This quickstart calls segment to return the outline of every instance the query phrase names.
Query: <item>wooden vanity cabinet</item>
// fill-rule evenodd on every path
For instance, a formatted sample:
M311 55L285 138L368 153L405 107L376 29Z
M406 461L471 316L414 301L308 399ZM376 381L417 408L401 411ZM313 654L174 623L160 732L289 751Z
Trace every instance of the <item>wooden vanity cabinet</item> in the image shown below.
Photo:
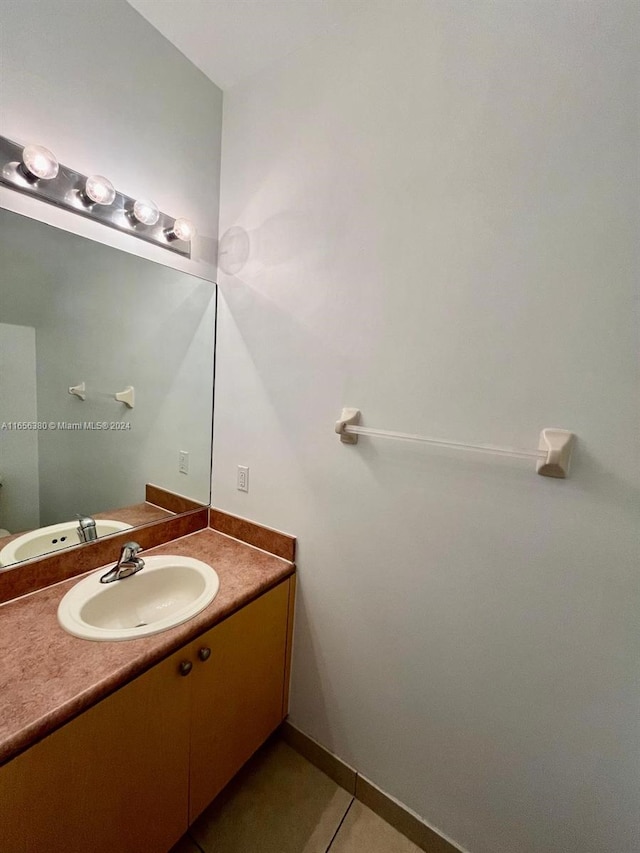
M282 721L287 713L285 695L285 668L290 584L286 581L215 627L192 644L191 657L194 661L191 698L190 784L189 824L195 819Z
M178 667L185 654L179 651L0 768L0 849L5 853L132 853L156 851L166 853L170 846L165 839L177 840L186 830L189 769L189 738L188 719L190 704L188 680L179 676Z
M0 768L0 849L6 853L166 853L286 715L289 654L295 577L291 577L244 607L188 645Z

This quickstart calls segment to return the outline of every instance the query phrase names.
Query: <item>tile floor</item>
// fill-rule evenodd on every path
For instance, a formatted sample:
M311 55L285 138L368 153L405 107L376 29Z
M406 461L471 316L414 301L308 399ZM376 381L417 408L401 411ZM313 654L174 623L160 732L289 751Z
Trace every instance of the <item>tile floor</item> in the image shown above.
M269 742L258 752L218 798L200 817L170 853L422 853L417 847L282 741L277 740Z

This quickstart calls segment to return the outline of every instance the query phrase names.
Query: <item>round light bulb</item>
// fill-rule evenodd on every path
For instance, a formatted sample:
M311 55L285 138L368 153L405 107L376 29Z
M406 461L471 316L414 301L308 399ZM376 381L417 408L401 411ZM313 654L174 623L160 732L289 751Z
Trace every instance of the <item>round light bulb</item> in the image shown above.
M173 226L172 233L177 239L187 242L191 241L196 236L197 232L196 228L193 222L189 219L180 217L176 219Z
M133 210L133 215L136 220L145 225L153 225L159 220L159 210L155 203L149 200L137 200L134 205Z
M85 196L92 202L102 205L108 205L112 204L116 197L116 193L115 189L109 180L102 176L98 175L93 175L86 179L85 190Z
M23 151L22 158L24 166L29 175L36 178L47 180L53 179L57 176L59 169L59 164L54 154L43 146L35 145L27 145Z

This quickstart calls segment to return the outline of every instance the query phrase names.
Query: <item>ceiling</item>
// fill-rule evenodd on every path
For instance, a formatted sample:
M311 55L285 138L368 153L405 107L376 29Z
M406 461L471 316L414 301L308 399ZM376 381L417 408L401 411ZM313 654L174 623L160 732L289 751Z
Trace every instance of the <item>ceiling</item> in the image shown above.
M128 0L128 2L170 41L193 63L221 88L226 89L243 79L252 75L334 28L341 25L363 8L360 0Z

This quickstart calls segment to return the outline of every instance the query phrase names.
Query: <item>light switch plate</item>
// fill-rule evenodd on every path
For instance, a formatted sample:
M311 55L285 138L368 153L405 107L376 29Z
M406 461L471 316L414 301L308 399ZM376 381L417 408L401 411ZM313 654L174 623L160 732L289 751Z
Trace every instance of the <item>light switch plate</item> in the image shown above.
M237 468L237 489L241 491L248 492L249 488L249 467L239 465Z

